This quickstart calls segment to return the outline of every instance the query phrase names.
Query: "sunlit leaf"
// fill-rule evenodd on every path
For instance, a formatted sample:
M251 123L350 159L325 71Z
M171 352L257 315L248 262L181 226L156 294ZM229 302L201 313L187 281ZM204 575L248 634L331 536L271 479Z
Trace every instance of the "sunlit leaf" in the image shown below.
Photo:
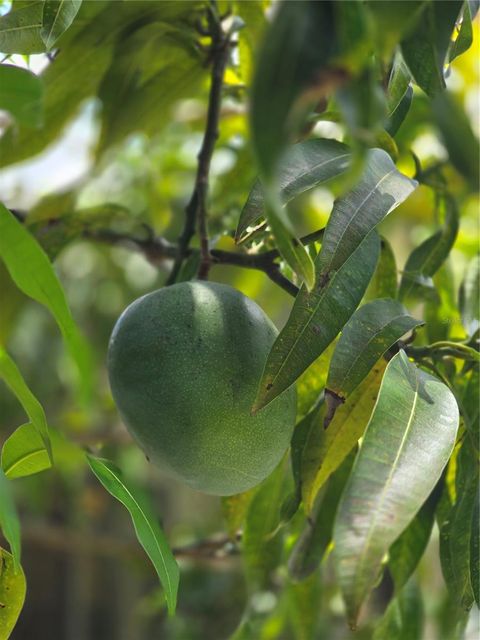
M176 606L179 578L179 568L169 546L166 538L158 522L158 518L144 496L135 489L126 481L121 472L113 463L107 460L87 455L88 462L93 472L105 488L109 492L126 507L130 514L133 522L137 537L153 564L165 591L165 596L170 614L174 613Z
M339 269L326 281L318 278L314 290L310 293L303 287L297 296L289 319L277 338L268 356L255 405L256 410L266 405L284 390L291 386L302 373L330 344L342 328L358 305L367 287L375 268L379 252L379 239L377 233L369 235Z
M16 565L12 557L6 550L0 548L0 639L7 640L10 636L15 626L24 604L26 592L26 583L25 576L21 567Z
M6 351L0 345L0 376L18 399L41 438L43 444L49 455L50 460L52 460L52 455L51 446L45 414L42 406L29 388L16 364Z
M410 83L411 77L410 73L400 53L397 53L389 80L387 92L387 110L385 128L391 136L395 135L403 122L411 106L413 95L413 90Z
M451 598L463 609L469 610L474 601L474 594L471 581L470 560L472 525L472 518L478 494L479 471L477 455L471 444L470 439L466 438L457 457L457 467L455 485L456 500L440 529L440 557L442 570Z
M74 20L80 8L83 0L45 0L43 10L41 36L47 50L50 50L58 39L70 26Z
M278 181L281 191L281 199L284 205L300 194L341 174L346 171L350 157L350 152L347 146L334 140L324 139L312 139L297 144L290 147L280 162ZM247 228L264 216L265 210L264 196L261 182L257 181L251 191L241 213L236 232L236 240L239 241Z
M0 530L10 546L14 564L16 569L20 568L21 550L20 524L10 488L10 484L0 468Z
M445 198L445 220L443 228L428 238L413 250L406 262L400 284L398 296L400 300L406 300L413 295L424 297L424 289L421 283L435 274L447 257L457 237L459 221L457 207L452 198Z
M400 303L391 299L378 299L364 305L354 313L343 329L342 334L337 344L331 360L326 387L329 391L342 398L350 394L366 376L377 361L390 347L406 333L423 322L412 318Z
M52 467L48 452L38 431L32 423L27 423L17 428L15 432L6 440L2 448L1 459L1 466L6 476L10 478L22 477L34 474Z
M327 429L324 428L325 410L321 411L313 423L304 448L301 463L302 489L303 500L307 511L311 511L319 491L331 475L340 465L361 438L367 425L376 401L386 363L382 359L372 370L367 377L337 410L333 419Z
M364 436L362 445L346 487L337 514L334 531L336 573L345 602L350 623L355 626L360 608L378 579L383 558L389 547L412 520L435 486L453 450L459 421L458 409L454 396L446 386L437 379L419 369L409 361L404 352L400 351L387 366L376 405Z
M379 149L371 149L367 155L365 170L361 179L353 189L336 201L326 227L317 263L320 276L338 270L375 226L408 197L418 184L399 172L386 152Z
M16 284L25 294L47 307L54 317L59 327L71 355L75 361L79 371L81 385L86 393L90 392L91 378L90 355L88 346L79 331L74 321L67 303L63 289L46 254L24 225L19 222L4 206L0 204L0 256L3 260L12 278Z
M30 71L12 65L2 64L0 67L0 109L9 112L17 122L33 128L40 126L43 120L43 85L41 79Z
M43 1L40 0L22 4L19 8L13 7L11 11L5 15L0 17L0 51L5 54L11 54L15 53L24 54L40 53L46 50L40 34L42 23Z
M445 89L444 66L449 48L453 30L463 4L461 0L454 0L447 2L425 2L422 13L414 29L410 31L401 43L402 55L416 82L431 98Z

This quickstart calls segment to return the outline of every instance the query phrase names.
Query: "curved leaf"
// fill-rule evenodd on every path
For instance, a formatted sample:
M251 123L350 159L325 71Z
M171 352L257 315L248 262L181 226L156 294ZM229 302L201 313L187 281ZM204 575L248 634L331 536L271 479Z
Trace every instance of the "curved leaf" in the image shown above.
M42 124L43 118L43 84L41 79L33 73L25 69L11 65L3 64L0 67L0 109L7 111L20 123L30 127L38 127Z
M0 378L3 379L22 405L30 420L32 422L40 436L51 461L53 460L50 440L47 423L43 407L30 390L17 366L13 360L4 349L0 345Z
M282 203L286 204L298 195L343 173L347 170L350 158L350 151L347 146L335 140L325 139L311 139L294 145L290 147L280 162L278 179ZM236 231L235 238L238 243L247 228L259 220L265 213L264 197L261 182L257 179L242 210Z
M406 333L423 322L411 317L401 303L390 299L378 299L364 305L354 313L343 329L342 334L337 344L331 360L326 386L328 391L343 398L352 392L365 377L380 357L398 340Z
M254 408L257 411L270 402L283 391L292 385L303 372L328 346L334 339L360 302L374 271L379 253L379 239L377 233L368 236L338 271L326 280L318 279L311 294L303 287L297 296L289 319L277 338L268 356Z
M389 81L387 93L387 114L385 124L385 129L391 136L395 135L403 122L410 108L413 97L413 90L410 84L411 76L409 71L400 53L397 53L392 70Z
M179 569L155 514L145 499L125 481L121 472L113 463L108 460L87 455L88 462L92 470L106 490L124 505L128 510L132 519L137 537L153 564L165 591L165 595L170 615L175 612L179 580Z
M13 7L6 15L0 17L0 51L5 54L12 54L16 53L25 55L44 52L45 46L40 35L42 24L43 1L39 0L28 3L24 3L18 8Z
M47 307L54 317L61 331L67 346L78 367L81 383L85 392L90 392L91 382L90 351L84 339L76 326L67 303L63 289L46 254L24 225L19 222L4 206L0 204L0 256L3 260L15 284L28 296Z
M350 623L355 626L359 610L378 578L383 558L389 547L408 525L432 491L453 450L459 421L458 409L454 396L445 385L410 362L404 352L400 351L390 362L385 373L377 402L364 436L362 446L343 495L337 514L334 531L336 572L346 605Z
M462 318L462 322L467 332L470 336L475 334L480 327L480 255L477 255L469 262L465 276L460 289L459 298L459 305Z
M402 54L416 83L432 98L445 89L444 67L455 24L462 7L462 0L452 0L448 2L425 2L422 14L415 27L401 43Z
M82 0L46 0L44 3L42 21L41 37L46 46L47 50L50 50L61 35L69 28L76 16L82 3Z
M387 153L380 149L372 149L367 152L365 169L360 181L344 196L336 200L325 231L318 260L318 269L322 275L338 270L374 227L411 194L417 185L416 181L409 179L398 171Z
M469 49L473 42L472 14L471 13L469 2L465 0L463 8L461 24L460 29L456 38L451 45L449 53L449 62L451 62L460 55Z
M421 592L416 582L411 580L389 604L382 618L375 626L372 640L418 640L422 640L423 636L424 618L424 611Z
M40 436L38 431L32 423L27 423L17 428L16 430L5 442L2 449L1 460L1 465L4 472L8 478L16 478L31 475L47 469L52 466L48 453Z
M324 429L325 412L320 412L309 433L303 452L301 463L301 483L303 500L307 511L311 511L319 491L331 475L340 465L361 438L370 418L379 390L386 363L381 359L367 377L338 409L328 429Z
M26 583L25 576L21 567L16 567L11 555L0 547L0 639L7 640L10 636L15 626L24 604L26 592Z
M10 547L14 563L16 569L20 568L21 550L20 524L14 502L10 490L10 485L2 470L0 468L0 528Z
M400 300L406 300L411 296L419 295L424 298L424 288L422 284L436 273L448 256L457 236L459 223L457 207L451 197L445 199L445 222L443 228L428 238L412 251L406 262L400 284L398 296Z
M472 519L478 494L479 472L477 454L473 448L468 436L464 442L457 457L457 466L455 482L455 488L456 500L442 524L440 531L440 557L443 574L452 600L465 610L470 609L474 601L474 593L471 581L471 547Z

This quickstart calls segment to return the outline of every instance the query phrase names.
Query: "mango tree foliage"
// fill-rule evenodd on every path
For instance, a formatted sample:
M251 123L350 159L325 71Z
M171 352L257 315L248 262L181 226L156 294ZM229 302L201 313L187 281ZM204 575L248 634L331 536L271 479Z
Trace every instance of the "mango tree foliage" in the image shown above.
M11 554L0 548L0 639L11 635L26 597L19 542L35 516L48 529L60 495L71 501L59 539L68 541L78 521L99 543L95 553L101 558L103 532L115 541L108 554L123 572L126 518L111 519L116 499L130 512L135 536L152 561L139 570L151 579L127 594L147 593L157 576L165 597L123 604L119 621L126 629L165 607L181 619L154 614L149 637L215 637L202 619L227 621L221 636L239 640L315 640L316 636L346 637L334 593L342 592L348 624L359 627L359 638L420 640L429 629L445 640L464 639L470 609L479 605L479 252L475 236L480 152L471 110L478 42L478 2L463 0L286 1L141 0L135 1L15 0L0 7L0 159L0 197L0 531ZM242 495L223 497L220 510L153 470L123 429L108 387L105 364L108 336L118 315L131 300L156 288L198 278L229 283L259 302L281 330L260 368L264 367L251 413L258 415L285 390L297 387L297 423L285 459L265 481ZM92 138L85 174L59 188L48 188L77 157L77 148L67 147L72 131L86 132L87 119ZM241 553L246 592L231 591L229 556ZM30 178L17 189L8 188L25 169ZM193 384L209 372L193 369L188 383ZM428 546L438 527L440 549ZM233 376L228 382L234 396L239 387ZM128 576L134 584L138 574L128 565ZM62 149L65 167L54 159ZM167 536L157 514L165 515ZM183 398L168 398L181 408Z

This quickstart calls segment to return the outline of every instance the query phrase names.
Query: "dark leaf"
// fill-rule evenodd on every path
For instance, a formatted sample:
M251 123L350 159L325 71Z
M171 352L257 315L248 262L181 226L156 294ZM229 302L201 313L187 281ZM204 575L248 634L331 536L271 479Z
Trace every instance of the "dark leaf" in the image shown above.
M312 139L294 145L288 149L280 164L278 180L281 192L282 203L286 204L298 195L343 173L347 169L350 157L350 152L347 146L334 140L324 139ZM238 242L249 226L257 222L264 214L264 197L261 182L257 181L251 191L241 213L236 232L236 241Z
M322 275L337 271L375 226L408 197L415 188L417 183L398 172L389 155L381 149L371 149L367 154L365 170L360 182L344 196L336 200L324 234L321 250L316 265L322 280Z
M409 361L404 352L400 351L387 366L376 405L365 433L362 445L338 508L334 531L336 573L344 598L350 623L355 625L360 608L378 579L384 555L395 540L406 528L430 494L439 478L453 450L459 421L457 404L453 395L447 387L437 379L419 369Z
M423 636L424 618L424 610L421 591L415 581L411 580L389 604L381 620L376 624L372 640L410 640L422 640Z
M451 0L447 2L425 2L423 11L415 27L403 40L401 44L402 55L414 79L420 88L432 98L445 89L444 68L454 27L462 7L462 0Z
M476 255L469 263L468 268L460 289L459 303L463 324L469 336L476 334L480 327L480 255Z
M423 323L411 317L401 303L390 299L378 299L364 305L354 313L343 329L342 334L337 344L331 360L327 383L327 390L343 398L351 393L366 376L380 357L407 332Z
M371 233L338 270L327 279L318 278L314 290L310 293L303 287L297 296L289 319L277 338L268 356L255 405L255 410L259 410L292 384L327 347L334 339L357 307L370 281L378 259L379 249L379 239L377 233ZM321 255L316 259L316 266Z
M410 83L411 77L410 73L400 53L397 53L390 77L387 92L387 111L386 120L384 125L386 130L391 136L395 135L403 122L410 108L413 96L413 90Z
M473 42L473 36L472 17L469 2L464 2L460 27L457 36L451 45L449 53L449 62L452 62L457 57L469 49Z
M397 268L395 256L389 242L382 236L381 243L380 257L375 271L366 293L365 299L368 301L380 298L391 298L395 299L397 296Z

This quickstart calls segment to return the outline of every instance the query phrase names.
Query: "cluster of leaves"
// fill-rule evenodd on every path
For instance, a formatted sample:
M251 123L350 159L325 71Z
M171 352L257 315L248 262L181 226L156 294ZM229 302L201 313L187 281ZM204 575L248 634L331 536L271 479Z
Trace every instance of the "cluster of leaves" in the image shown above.
M280 2L267 28L261 2L237 2L228 8L246 23L238 35L239 61L232 55L224 87L242 105L249 97L251 142L260 175L244 204L234 236L244 255L274 246L280 254L282 272L300 286L289 316L268 357L254 407L257 412L296 382L299 394L299 417L291 447L292 473L284 462L256 491L223 500L228 527L233 533L240 528L249 595L245 615L234 636L235 640L266 637L273 623L280 634L291 628L297 638L313 638L321 622L317 613L320 568L331 551L350 626L356 627L362 606L378 583L392 582L388 606L374 626L373 638L422 638L422 597L414 577L436 521L440 531L440 562L454 608L455 637L461 638L473 601L479 603L478 512L479 258L473 258L456 301L440 278L458 233L458 200L477 190L479 149L466 115L446 89L445 76L452 61L471 46L476 2L375 2ZM157 135L169 122L172 107L179 99L203 96L209 58L203 51L209 39L195 28L205 9L203 2L126 2L112 8L112 2L15 2L0 22L0 51L7 55L49 52L52 60L39 77L6 61L0 67L0 106L12 118L0 139L0 163L11 164L40 152L56 139L86 98L96 97L102 105L97 157L135 131ZM22 220L0 205L0 257L8 273L8 284L46 307L55 319L78 370L78 402L88 402L95 386L88 346L75 324L51 261L65 244L100 224L109 225L119 210L106 208L85 219L61 210L59 232ZM26 584L20 566L20 528L11 494L11 480L50 468L55 458L55 441L43 410L5 346L0 345L0 374L29 417L3 444L0 477L0 524L13 556L1 549L0 596L9 589L8 609L0 609L0 637L8 637L22 606ZM111 461L89 455L86 460L99 481L130 511L138 538L159 574L170 612L175 611L179 569L149 501ZM387 239L379 235L377 226L421 184L435 195L441 227L410 254L398 284L395 256ZM448 152L448 163L424 169L415 157L415 176L408 176L394 164L409 146L401 137L403 123L427 95L426 118L435 124ZM321 239L304 246L287 211L304 192L325 183L337 195ZM445 297L464 325L458 334L438 316ZM317 137L316 124L332 121L342 126L342 141ZM279 600L276 609L264 604L268 593ZM191 262L186 271L194 278L199 263Z

